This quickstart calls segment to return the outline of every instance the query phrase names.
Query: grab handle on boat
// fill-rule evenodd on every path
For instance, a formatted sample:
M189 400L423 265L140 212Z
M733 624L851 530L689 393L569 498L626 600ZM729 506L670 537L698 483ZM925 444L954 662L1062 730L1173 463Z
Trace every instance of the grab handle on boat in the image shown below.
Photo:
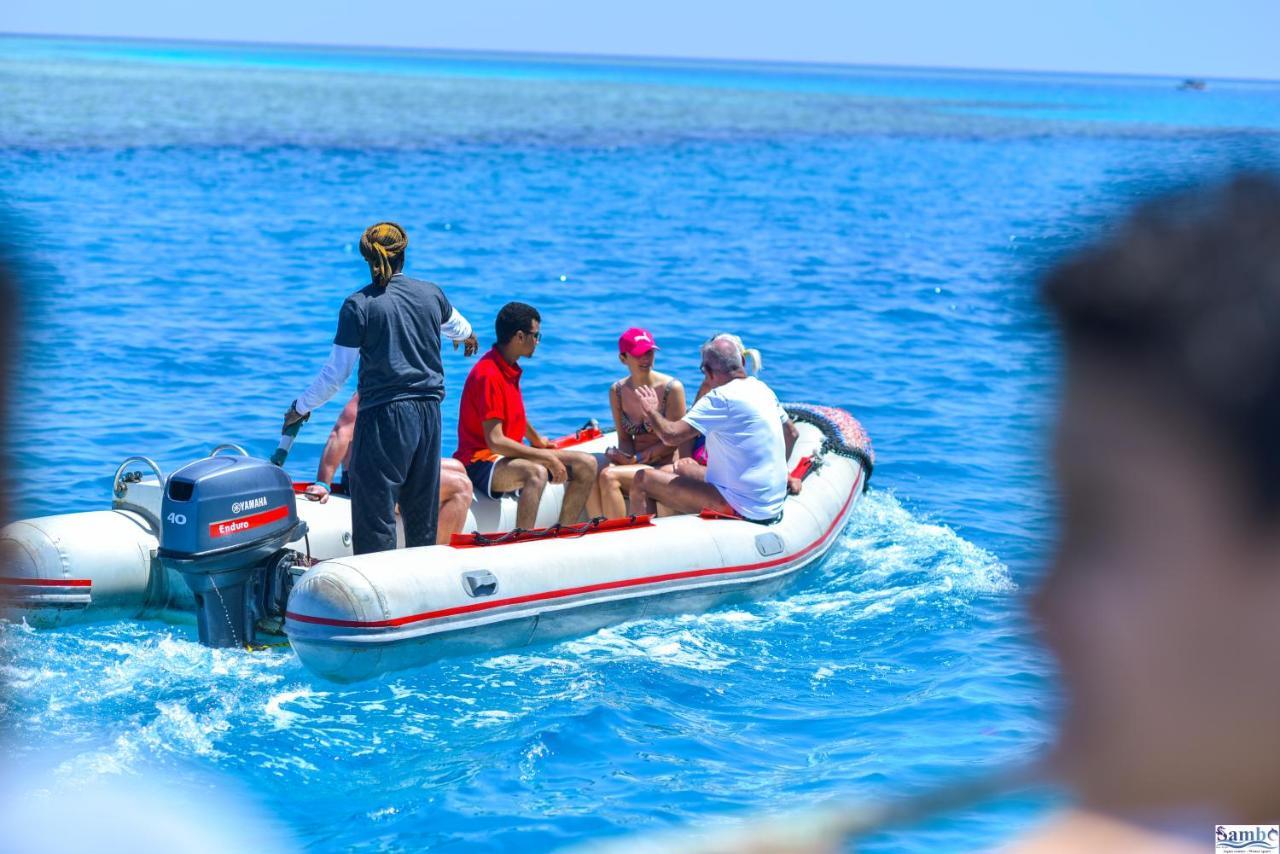
M127 492L127 483L140 481L140 476L135 479L129 476L136 473L125 474L126 467L133 462L140 462L146 464L155 474L160 484L164 484L165 478L159 466L150 458L138 455L132 455L121 462L113 477L113 494L115 498L122 499Z
M756 536L755 541L756 549L761 556L767 557L782 553L785 549L785 543L779 535L773 532L767 532Z
M498 583L496 577L490 572L486 570L477 570L463 573L463 585L468 595L474 598L491 595L496 592Z
M238 444L232 443L223 443L218 445L210 452L209 456L214 457L223 451L235 451L242 456L249 456L248 451Z

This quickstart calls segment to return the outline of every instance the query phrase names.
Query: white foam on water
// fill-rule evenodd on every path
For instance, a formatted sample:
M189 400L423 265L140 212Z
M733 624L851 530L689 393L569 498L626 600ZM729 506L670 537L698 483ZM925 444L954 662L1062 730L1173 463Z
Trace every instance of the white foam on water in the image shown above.
M98 784L100 778L104 776L118 776L132 773L138 757L138 747L133 739L123 736L118 736L111 750L91 751L67 758L55 767L53 773L61 784L71 788Z
M801 591L785 598L762 603L766 624L778 620L836 618L855 622L885 616L910 605L961 604L977 596L1010 594L1016 590L1005 564L990 552L964 539L948 526L918 519L890 493L873 490L865 494L848 528L841 534L816 576L806 578Z
M603 655L615 660L632 659L644 659L667 665L702 671L720 670L731 666L737 658L733 647L712 640L704 634L681 625L680 618L673 619L644 620L622 626L603 629L586 638L566 642L560 646L571 655L587 658L599 658Z
M260 754L262 768L275 772L278 776L282 776L287 772L317 773L321 770L314 764L299 756L276 752Z
M516 714L510 711L495 709L488 709L466 714L459 719L459 724L463 726L473 726L479 728L497 726L513 721L517 718Z
M777 597L701 613L642 620L599 630L588 636L525 651L441 662L429 683L414 672L381 683L329 689L309 683L295 656L278 651L261 653L208 649L195 642L191 628L128 622L42 633L21 625L0 626L0 646L11 655L3 668L22 726L76 738L80 753L64 759L61 776L86 780L133 775L148 762L195 756L218 766L232 760L230 744L246 734L283 733L361 754L388 749L358 734L360 719L394 719L397 733L424 744L445 744L456 726L473 731L510 730L538 718L553 704L594 703L611 679L628 678L626 667L681 671L711 691L719 688L697 676L739 668L790 667L796 652L786 645L807 644L804 681L816 692L852 679L866 680L868 672L846 673L836 658L825 659L815 643L848 638L852 628L900 611L962 609L975 597L1007 594L1015 589L1004 563L944 525L917 518L890 493L870 491L823 563L805 571ZM307 747L291 741L286 749L255 757L258 766L286 779L316 771ZM548 750L546 742L527 743L520 761L522 778L533 778ZM87 729L84 722L112 720L105 733Z
M936 582L946 578L953 586L947 590L969 595L1007 594L1016 590L1005 564L990 552L966 540L947 525L919 519L903 506L891 492L872 490L865 495L850 524L833 549L828 565L853 565L862 581L860 587L869 587L880 581L888 581L900 576L923 572Z
M276 693L270 696L263 707L264 712L275 730L284 730L289 728L299 721L305 721L306 716L300 713L282 708L286 704L294 704L303 699L328 695L322 692L316 692L309 688L301 687Z
M964 539L949 526L917 518L893 494L872 489L863 498L851 522L822 564L804 571L789 595L704 613L645 619L598 630L590 635L526 653L513 653L488 659L480 666L522 679L528 678L558 693L560 699L589 695L596 683L599 663L640 661L663 666L711 673L733 667L749 654L742 644L745 634L765 636L781 624L824 622L816 631L878 619L906 608L964 607L974 597L1009 594L1016 590L1004 563L988 551ZM830 678L831 672L818 672L814 681Z
M519 777L522 782L527 784L533 781L537 774L541 760L550 755L550 750L540 736L523 752L519 767Z

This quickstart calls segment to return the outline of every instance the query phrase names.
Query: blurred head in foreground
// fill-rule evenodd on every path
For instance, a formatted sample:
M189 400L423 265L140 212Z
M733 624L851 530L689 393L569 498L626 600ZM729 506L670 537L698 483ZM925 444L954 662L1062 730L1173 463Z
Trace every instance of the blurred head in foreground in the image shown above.
M1106 239L1057 267L1043 282L1043 297L1058 321L1065 345L1065 380L1054 450L1062 517L1058 550L1034 608L1060 664L1068 699L1055 760L1086 806L1119 813L1159 815L1191 809L1216 822L1276 820L1280 813L1280 361L1280 181L1252 174L1206 189L1162 198L1143 207Z

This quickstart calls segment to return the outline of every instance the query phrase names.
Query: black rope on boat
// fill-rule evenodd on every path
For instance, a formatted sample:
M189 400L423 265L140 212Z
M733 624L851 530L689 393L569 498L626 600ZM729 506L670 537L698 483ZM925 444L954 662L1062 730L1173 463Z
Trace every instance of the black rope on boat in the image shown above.
M478 531L472 534L474 544L478 546L485 546L501 544L509 542L528 532L526 529L517 527L497 537L490 537Z
M575 538L579 538L594 530L598 529L608 518L604 516L598 516L590 519L586 522L581 524L574 532Z
M598 516L576 525L569 525L555 524L534 534L539 538L579 538L598 528L608 517Z
M557 538L578 538L599 528L608 518L604 516L597 516L585 522L570 526L558 523L543 529L531 529L515 528L499 536L491 537L479 532L472 532L472 543L477 546L488 546L509 543L520 539L533 540ZM631 515L631 524L635 525L636 517Z
M869 448L849 444L839 427L823 413L815 410L807 404L790 403L784 406L788 414L795 422L807 423L817 427L825 436L821 451L853 459L861 465L865 473L863 491L867 490L875 464L874 457Z

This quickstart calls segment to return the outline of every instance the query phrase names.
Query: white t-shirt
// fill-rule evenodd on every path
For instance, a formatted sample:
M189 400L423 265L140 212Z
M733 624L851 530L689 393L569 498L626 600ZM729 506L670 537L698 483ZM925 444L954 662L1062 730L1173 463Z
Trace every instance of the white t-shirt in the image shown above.
M709 392L695 403L683 420L705 435L708 461L707 481L718 489L727 503L741 515L752 520L772 519L781 513L787 493L787 476L785 448L779 402L770 388L754 377L734 380Z

